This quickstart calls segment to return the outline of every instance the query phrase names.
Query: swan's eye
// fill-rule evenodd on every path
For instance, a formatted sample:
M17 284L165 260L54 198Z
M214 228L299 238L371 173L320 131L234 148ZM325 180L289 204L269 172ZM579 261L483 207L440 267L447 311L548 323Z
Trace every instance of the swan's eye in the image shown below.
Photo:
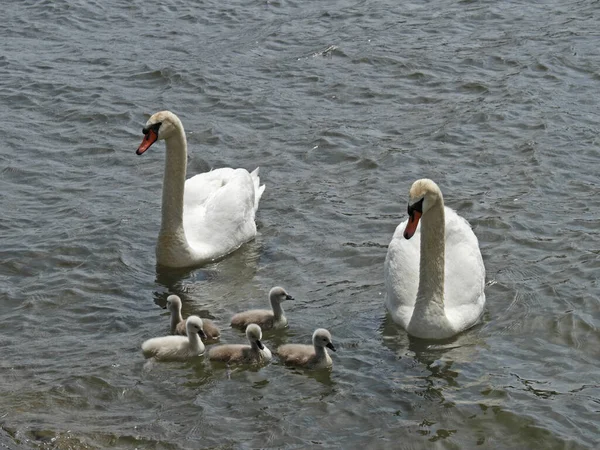
M418 212L422 214L422 210L423 204L424 199L422 199L417 202L412 204L413 205L409 204L407 209L408 215L412 217L413 216L414 212Z
M158 135L158 131L160 127L162 124L162 122L158 122L154 124L149 126L150 127L144 127L142 130L144 135L148 134L150 130L151 130L157 133Z

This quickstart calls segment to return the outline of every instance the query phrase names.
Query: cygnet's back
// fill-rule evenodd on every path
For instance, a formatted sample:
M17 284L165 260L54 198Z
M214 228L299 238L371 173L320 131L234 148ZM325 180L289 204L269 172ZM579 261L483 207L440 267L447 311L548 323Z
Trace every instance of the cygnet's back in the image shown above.
M281 306L281 302L285 300L293 300L293 297L286 292L284 288L280 287L273 287L269 293L269 299L272 310L261 309L251 310L235 314L232 318L230 326L238 328L245 329L249 324L254 323L260 326L264 330L283 328L287 325L287 319Z
M204 335L202 319L196 316L190 316L186 321L187 337L181 336L167 336L152 338L145 341L142 345L142 350L146 358L154 358L160 360L185 360L203 354L205 349L200 337Z
M171 334L187 336L186 325L185 319L184 321L181 313L182 307L182 303L180 297L176 295L171 295L167 297L167 304L165 308L171 312ZM202 319L205 336L201 338L204 342L215 341L220 338L220 330L210 319Z
M272 356L270 350L261 342L262 336L261 328L255 324L249 324L246 330L246 336L251 345L229 344L219 345L211 348L208 353L210 361L218 361L235 364L256 364L268 362Z
M295 344L286 344L278 347L277 352L280 359L286 364L297 366L309 369L317 369L332 367L332 360L326 349L326 347L336 352L336 350L332 342L331 334L326 329L317 329L312 336L313 345Z

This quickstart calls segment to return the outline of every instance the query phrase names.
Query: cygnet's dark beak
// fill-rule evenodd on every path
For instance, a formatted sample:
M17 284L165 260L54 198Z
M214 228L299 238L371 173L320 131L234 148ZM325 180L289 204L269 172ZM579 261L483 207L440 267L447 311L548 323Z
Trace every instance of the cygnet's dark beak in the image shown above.
M168 305L163 306L160 308L164 309L167 309L168 307Z
M328 348L334 351L335 352L337 351L334 346L333 343L329 342L326 346Z
M199 335L201 339L207 339L207 335L205 334L204 330L200 329L198 332L198 336Z
M256 340L256 343L260 350L263 350L264 348L264 346L260 340Z
M288 300L294 300L294 297L288 294L286 294L285 299Z

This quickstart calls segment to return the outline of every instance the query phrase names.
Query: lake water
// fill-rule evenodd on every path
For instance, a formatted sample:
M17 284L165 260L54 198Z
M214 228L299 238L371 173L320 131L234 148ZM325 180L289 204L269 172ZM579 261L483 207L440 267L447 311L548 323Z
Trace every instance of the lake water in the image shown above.
M600 446L600 286L600 182L599 175L600 9L595 1L340 1L24 0L4 3L0 40L0 184L1 188L0 309L0 447L58 449L145 448L164 449L229 448L580 449ZM391 322L384 308L383 262L394 229L406 216L407 192L414 179L432 177L442 188L446 203L470 221L479 240L487 272L487 309L482 324L446 343L414 340ZM224 166L259 168L266 188L258 213L259 237L225 259L192 271L156 270L154 250L160 219L164 143L157 144L141 157L135 155L148 115L165 108L176 112L186 128L190 153L189 174ZM285 304L290 329L264 335L270 349L284 342L308 342L315 327L328 327L338 348L332 372L305 373L274 362L262 369L223 369L200 361L146 365L140 350L142 340L167 333L166 295L177 292L184 301L184 313L210 317L223 327L222 342L243 342L243 335L227 326L233 312L265 305L269 288L283 285L297 300Z

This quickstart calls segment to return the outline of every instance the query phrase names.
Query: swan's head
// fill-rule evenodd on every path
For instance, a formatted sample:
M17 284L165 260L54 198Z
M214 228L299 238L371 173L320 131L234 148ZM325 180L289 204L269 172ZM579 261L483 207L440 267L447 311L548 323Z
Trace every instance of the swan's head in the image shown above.
M262 331L260 327L256 324L249 324L246 329L246 335L249 342L257 345L259 349L263 350L264 346L261 341L262 337Z
M284 288L278 286L272 288L269 293L269 298L272 304L275 302L278 303L285 300L295 300L292 296L288 294Z
M320 328L314 331L312 338L313 344L315 347L326 347L336 352L336 350L332 342L332 338L330 333L328 330Z
M202 339L203 338L207 339L203 329L203 323L201 318L197 316L192 315L187 318L186 323L186 327L187 335L190 336L195 333L199 335Z
M180 129L182 128L181 122L175 114L169 111L161 111L152 115L148 120L142 130L144 137L142 142L136 152L139 155L143 154L152 144L158 140L164 140L169 138Z
M167 303L165 307L162 309L167 309L172 312L176 312L180 311L182 307L182 303L180 298L176 295L169 295L167 298Z
M410 189L409 194L408 213L409 217L407 225L404 232L404 237L409 240L414 234L417 228L418 223L422 215L426 214L429 209L443 200L442 194L437 184L433 181L429 179L421 179L414 182Z

